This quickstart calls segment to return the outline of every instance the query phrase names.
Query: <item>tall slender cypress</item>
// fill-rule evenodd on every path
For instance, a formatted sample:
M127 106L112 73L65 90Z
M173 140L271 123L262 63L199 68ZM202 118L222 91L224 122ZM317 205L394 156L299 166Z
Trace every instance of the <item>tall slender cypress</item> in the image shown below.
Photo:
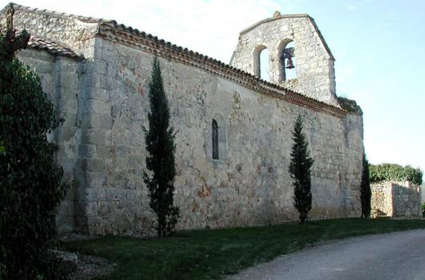
M361 217L364 218L369 218L371 213L371 192L369 176L369 164L367 159L365 153L363 154L362 167L361 189L361 200L362 212Z
M176 173L174 152L175 154L174 134L173 129L170 125L170 113L167 98L164 89L159 60L155 57L153 63L153 68L151 78L149 85L149 93L150 111L148 115L149 129L145 131L145 136L146 148L148 155L146 158L146 165L150 174L144 173L144 180L149 191L150 201L150 206L157 215L157 223L156 228L158 237L164 237L173 232L179 216L179 208L174 205L173 197L174 195L174 180Z
M295 123L293 134L293 143L291 155L291 161L289 166L289 170L292 180L292 184L294 188L294 207L298 210L300 223L305 223L308 219L308 214L312 207L311 180L311 168L314 162L314 160L309 156L308 145L303 130L303 118L299 115Z

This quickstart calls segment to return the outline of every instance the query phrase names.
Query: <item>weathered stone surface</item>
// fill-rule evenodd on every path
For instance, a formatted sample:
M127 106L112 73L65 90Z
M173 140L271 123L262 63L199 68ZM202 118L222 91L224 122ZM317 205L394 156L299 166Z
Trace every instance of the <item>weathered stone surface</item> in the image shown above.
M60 149L58 160L64 165L66 178L73 185L58 215L59 229L64 231L75 230L97 235L148 232L153 230L154 215L149 206L148 190L142 181L146 155L143 126L147 126L148 100L147 94L154 52L159 54L167 96L169 100L172 124L176 132L176 158L175 203L182 210L177 229L214 228L273 224L298 219L293 204L293 190L288 170L294 121L299 113L305 119L305 130L314 164L312 175L313 208L311 214L313 219L354 216L360 216L359 190L363 149L363 128L361 115L345 112L337 108L297 95L292 99L285 99L288 91L273 88L263 82L247 83L241 72L206 62L179 57L183 50L167 53L161 52L142 41L132 44L124 40L118 42L110 30L111 24L92 21L78 24L77 19L66 19L66 15L43 14L56 19L49 21L23 9L15 24L27 27L29 33L41 31L47 37L72 47L76 53L84 54L86 60L74 60L31 49L20 53L20 59L42 72L43 87L57 107L59 115L69 118L53 136ZM297 66L315 70L305 74L299 73L297 88L305 94L334 105L333 61L320 42L313 25L304 18L293 19L295 31L293 39L295 43L304 42L297 54ZM267 24L272 40L284 35L273 29L289 32L287 26L278 20ZM218 122L218 137L219 159L212 159L212 120ZM233 62L249 58L239 46ZM94 25L98 26L102 36L96 36ZM65 24L60 34L51 34L60 29L59 24ZM302 62L302 52L310 55ZM242 65L238 67L244 70L249 69Z
M307 15L281 15L279 16L263 20L244 30L240 34L239 41L231 61L231 65L250 73L259 76L259 55L262 49L267 49L269 52L268 64L269 66L269 76L270 82L279 84L280 83L306 95L327 103L338 106L336 95L335 80L334 59L313 19ZM285 70L282 64L282 50L291 42L293 42L295 51L295 58L293 59L295 63L296 80L283 80Z
M414 185L410 182L393 182L385 181L371 184L371 189L372 193L371 204L372 212L376 215L380 215L392 217L417 217L422 216L421 209L421 190L420 186Z

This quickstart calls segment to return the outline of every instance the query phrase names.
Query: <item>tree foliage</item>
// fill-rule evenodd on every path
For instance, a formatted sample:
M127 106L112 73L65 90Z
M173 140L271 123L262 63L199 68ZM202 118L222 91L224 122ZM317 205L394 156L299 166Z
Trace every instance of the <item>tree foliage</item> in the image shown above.
M157 215L157 224L156 229L159 237L164 237L173 232L179 216L179 208L174 206L173 195L174 197L174 179L176 174L175 161L175 149L173 128L169 125L170 115L167 98L164 89L159 60L155 57L153 63L153 67L151 79L149 86L150 113L148 114L149 130L145 130L145 136L146 148L148 155L146 158L146 164L150 174L144 173L144 180L149 190L150 202L150 206Z
M47 134L59 125L53 106L47 98L41 87L39 78L35 72L31 71L20 62L14 55L17 46L24 49L27 41L20 45L14 36L14 32L8 29L6 36L0 34L0 187L0 279L62 279L56 273L55 265L52 261L50 250L56 231L55 217L57 208L64 195L67 186L62 181L62 168L55 163L55 152L58 148L53 144L48 142Z
M417 185L421 185L423 181L422 182L423 173L420 168L414 168L410 166L405 166L405 167L395 164L391 164L386 163L379 165L369 165L370 175L370 182L387 181L410 181Z
M369 165L365 154L363 154L362 167L361 189L361 199L362 213L361 217L364 218L368 218L370 217L371 209L371 191L369 179Z
M311 180L311 168L314 162L314 160L310 157L308 149L308 143L303 132L303 118L299 115L295 123L293 134L293 144L291 154L291 159L289 167L289 171L292 179L292 184L294 188L294 207L298 210L299 214L300 223L305 223L308 219L308 214L312 207Z

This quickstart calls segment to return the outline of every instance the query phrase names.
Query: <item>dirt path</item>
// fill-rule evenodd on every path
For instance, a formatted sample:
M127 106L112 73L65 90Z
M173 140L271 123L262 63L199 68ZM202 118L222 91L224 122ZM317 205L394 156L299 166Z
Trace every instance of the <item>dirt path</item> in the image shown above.
M271 262L253 267L239 274L226 278L226 280L281 280L285 279L298 280L334 280L338 279L375 280L425 280L425 229L409 231L347 239L305 249L299 252L280 257Z

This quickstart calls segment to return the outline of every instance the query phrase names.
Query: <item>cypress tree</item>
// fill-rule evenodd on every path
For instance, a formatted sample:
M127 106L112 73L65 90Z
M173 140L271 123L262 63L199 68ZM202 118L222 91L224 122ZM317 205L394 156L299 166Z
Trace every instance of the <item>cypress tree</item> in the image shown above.
M363 154L362 164L362 168L361 189L361 200L362 212L361 217L364 218L369 218L371 213L371 192L369 176L369 164L365 154Z
M295 123L293 134L293 144L291 154L291 159L289 167L289 172L293 181L292 182L294 189L294 207L298 210L300 223L305 223L308 219L308 214L311 209L312 205L311 182L311 168L314 162L314 160L309 156L308 145L303 130L303 118L299 115Z
M13 6L9 5L7 12L7 29L5 35L0 34L0 187L0 279L6 280L13 279L62 279L57 273L53 255L50 250L52 246L56 232L56 210L65 192L66 184L62 183L62 169L55 161L56 145L48 142L47 135L59 125L53 106L42 89L39 78L35 72L31 71L15 57L15 52L19 49L25 48L30 36L24 31L17 37L13 28Z
M149 130L145 129L145 136L146 148L148 155L146 158L146 165L151 174L144 173L144 181L149 191L150 201L150 206L156 214L157 218L157 223L156 228L158 237L164 237L173 232L179 216L179 208L174 206L173 198L174 194L174 179L176 174L175 161L175 149L173 128L169 125L170 115L167 98L164 90L159 60L155 57L153 63L153 68L151 78L149 85L149 93L150 111L148 115L149 126Z

